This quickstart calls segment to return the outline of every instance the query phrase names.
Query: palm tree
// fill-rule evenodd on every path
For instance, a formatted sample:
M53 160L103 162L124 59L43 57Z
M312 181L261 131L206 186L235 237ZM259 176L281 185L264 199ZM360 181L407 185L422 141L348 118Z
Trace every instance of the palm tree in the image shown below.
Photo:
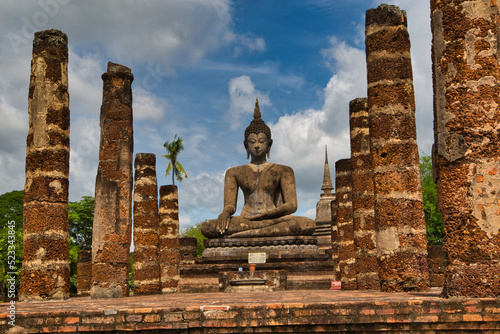
M181 182L183 178L182 173L186 179L188 177L183 167L177 160L178 155L184 148L182 143L183 141L182 137L177 137L177 133L172 142L165 142L163 146L164 146L168 153L161 156L168 159L169 163L166 170L166 178L172 170L172 184L175 185L174 176L176 177L179 182Z

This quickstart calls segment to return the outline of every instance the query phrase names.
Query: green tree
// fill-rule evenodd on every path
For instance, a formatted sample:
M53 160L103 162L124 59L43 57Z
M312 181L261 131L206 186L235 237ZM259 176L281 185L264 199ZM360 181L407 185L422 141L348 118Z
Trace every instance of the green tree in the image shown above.
M172 170L172 184L175 185L174 175L180 183L181 182L184 174L185 179L188 177L182 165L178 161L178 156L180 152L184 149L183 144L183 140L181 137L177 137L177 133L172 142L168 141L164 143L164 147L168 153L161 156L169 160L169 163L166 170L166 178Z
M204 248L203 240L207 239L201 232L201 226L202 222L183 228L180 231L180 237L195 237L197 240L197 255L198 257L202 256L202 255Z
M70 230L70 237L73 243L78 246L82 250L87 250L91 249L92 241L92 231L94 215L95 198L91 196L83 196L79 202L69 202L68 207L68 215Z
M0 297L5 297L5 288L7 280L10 276L7 272L16 272L16 283L18 284L19 275L21 270L22 262L22 252L23 246L22 233L23 213L24 191L13 191L0 195ZM15 256L15 265L9 262L13 259L8 256ZM9 234L11 237L9 240Z
M436 185L433 180L432 165L432 156L422 156L420 159L420 168L422 183L422 189L427 236L427 241L429 245L442 245L443 241L443 232L444 226L442 217L438 207L437 192Z
M76 202L68 202L68 209L69 233L69 249L70 271L70 291L73 295L77 293L77 273L78 253L82 250L90 250L92 245L92 232L94 213L94 207L95 201L93 196L82 196L80 201Z

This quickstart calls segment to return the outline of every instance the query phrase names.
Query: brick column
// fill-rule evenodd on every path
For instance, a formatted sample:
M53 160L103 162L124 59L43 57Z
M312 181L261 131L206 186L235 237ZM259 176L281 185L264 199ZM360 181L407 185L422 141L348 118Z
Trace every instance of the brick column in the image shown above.
M337 193L335 193L335 199L331 203L331 229L332 227L331 234L332 255L332 259L335 264L334 272L334 276L333 280L340 281L340 269L338 261L339 257L339 245L337 219L337 211L338 207L337 198Z
M380 284L383 291L398 291L425 290L429 288L428 277L425 221L424 216L419 165L419 157L416 136L414 90L413 90L409 35L407 29L406 13L395 6L382 5L375 9L371 9L366 12L366 48L368 83L368 102L372 160L374 171L375 221L377 228L377 242Z
M132 189L133 175L132 168L133 150L132 95L131 84L134 78L129 68L109 62L107 72L102 75L103 83L103 100L101 108L100 122L101 132L98 170L96 180L94 222L92 244L92 256L93 264L92 273L93 285L91 289L91 297L96 298L129 296L128 277L129 252L131 241L132 215Z
M376 243L376 230L374 218L374 196L373 169L371 161L369 128L368 103L366 98L360 98L350 101L349 105L350 111L351 164L352 172L352 199L353 221L356 265L356 273L357 289L362 290L376 290L380 289L378 270L378 263Z
M156 173L156 155L149 153L138 153L135 158L134 203L133 209L134 217L134 295L143 294L157 294L161 293L160 284L159 250L158 248L159 242L159 224L158 201L158 191Z
M78 252L77 275L77 295L80 297L85 297L90 295L90 291L92 280L92 255L90 250L82 250Z
M351 189L352 185L351 176L351 165L349 159L342 159L335 162L336 178L336 213L338 233L338 250L339 254L338 261L338 270L340 274L341 288L344 290L356 290L356 277L355 256L353 227L352 204L352 198Z
M432 0L431 5L432 31L433 35L434 127L435 141L433 151L433 158L440 210L443 216L445 233L444 243L450 262L446 270L443 296L496 297L500 296L500 173L500 73L498 47L499 16L498 1L470 1Z
M180 276L179 268L180 258L179 224L178 209L178 196L177 187L173 185L160 186L160 206L159 210L160 214L160 261L161 293L177 293Z
M33 48L28 104L29 120L29 130L27 138L23 222L23 261L20 282L19 299L24 300L55 299L69 299L69 250L68 239L69 235L68 214L69 158L70 154L69 139L70 116L68 86L68 40L66 34L56 30L49 30L35 33Z

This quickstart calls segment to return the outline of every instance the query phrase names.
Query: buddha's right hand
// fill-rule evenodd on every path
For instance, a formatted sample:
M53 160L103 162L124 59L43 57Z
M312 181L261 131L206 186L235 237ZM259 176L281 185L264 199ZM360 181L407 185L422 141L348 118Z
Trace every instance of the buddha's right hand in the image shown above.
M230 214L226 212L223 212L218 216L217 233L221 235L225 235L227 232L229 228L229 224L231 215Z

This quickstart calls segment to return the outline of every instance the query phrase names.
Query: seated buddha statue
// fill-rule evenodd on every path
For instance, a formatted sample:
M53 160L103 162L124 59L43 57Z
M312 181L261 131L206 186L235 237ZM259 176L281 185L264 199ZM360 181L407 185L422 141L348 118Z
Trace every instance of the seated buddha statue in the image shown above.
M201 228L202 234L208 238L249 238L312 235L315 229L315 222L310 218L291 215L297 210L297 200L295 179L293 169L287 166L268 162L266 158L270 158L270 150L273 142L270 129L261 118L261 114L257 100L255 105L254 118L249 126L245 129L244 144L247 154L247 158L252 157L249 164L230 168L226 171L224 185L224 207L217 219L210 220L203 222ZM235 216L238 193L238 189L242 190L244 197L244 205L240 215Z

